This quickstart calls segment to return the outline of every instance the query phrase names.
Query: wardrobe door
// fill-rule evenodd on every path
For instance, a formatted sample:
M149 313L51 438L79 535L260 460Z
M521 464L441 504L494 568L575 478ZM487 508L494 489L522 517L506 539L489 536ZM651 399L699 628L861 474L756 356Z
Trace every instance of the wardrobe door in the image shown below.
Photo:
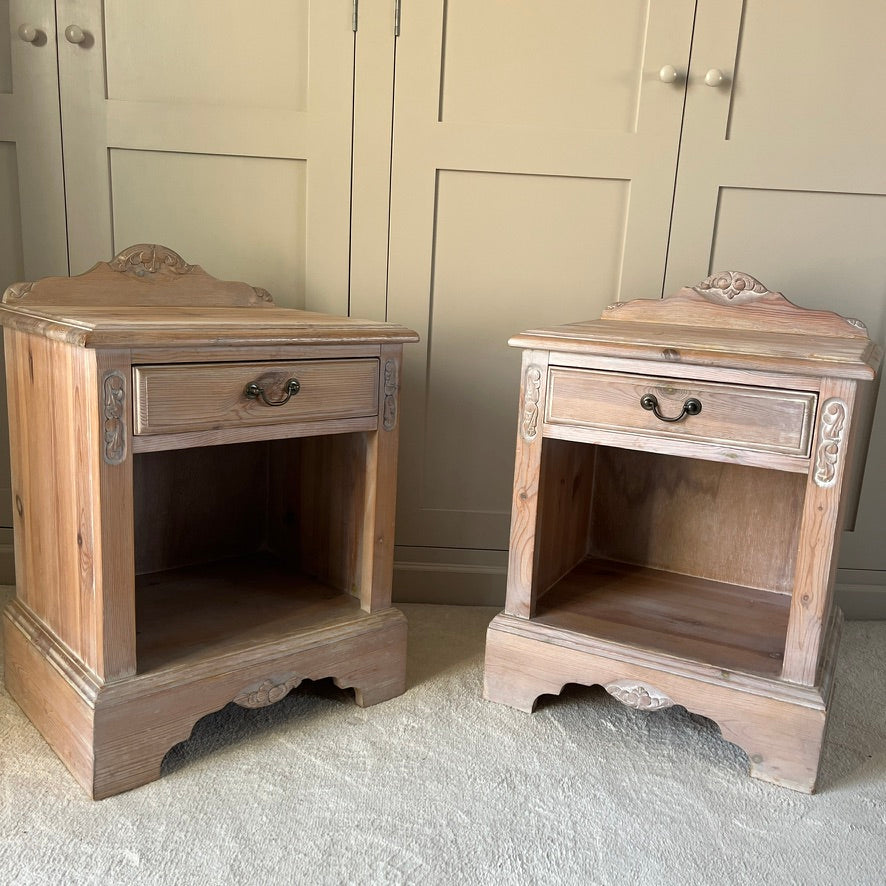
M520 356L507 347L507 337L529 326L593 318L612 301L661 293L695 0L676 0L667 4L637 0L551 0L514 4L491 0L404 0L396 58L389 270L388 317L420 331L422 344L407 349L403 378L398 519L398 593L405 599L415 590L425 594L439 581L448 597L497 600L503 592L501 552L507 548Z
M54 5L52 0L0 0L0 175L0 293L12 283L51 274L67 274L64 193L62 174ZM5 382L0 368L0 582L12 582L12 512Z
M229 0L154 0L148 7L139 0L57 0L65 174L72 273L79 273L131 243L162 242L221 278L242 279L267 288L281 305L347 313L350 164L354 42L352 0L263 0L255 5Z
M675 201L666 290L672 291L720 269L742 269L803 306L833 309L866 322L875 341L886 339L886 162L886 107L881 90L886 78L886 59L881 46L886 27L886 4L854 1L837 5L827 0L716 0L700 0L697 17ZM886 397L881 393L855 533L844 534L841 560L842 582L886 584L886 553L882 541L886 510Z

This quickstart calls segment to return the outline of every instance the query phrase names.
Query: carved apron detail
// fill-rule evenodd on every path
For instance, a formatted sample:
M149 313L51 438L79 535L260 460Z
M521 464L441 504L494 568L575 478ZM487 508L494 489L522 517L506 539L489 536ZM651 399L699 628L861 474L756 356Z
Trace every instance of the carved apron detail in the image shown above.
M609 683L604 686L605 690L619 701L627 706L640 710L657 710L670 707L675 704L673 700L656 689L633 681L623 680Z
M276 683L272 680L265 680L256 689L244 691L233 699L234 703L247 708L257 708L267 706L280 700L303 681L303 677L293 677L280 683Z
M383 391L384 395L383 410L383 426L385 430L390 431L396 426L397 416L397 406L398 378L397 363L393 360L387 360L384 365L383 380Z
M542 371L536 366L529 366L526 371L524 382L524 399L523 416L521 426L521 433L524 440L531 442L536 438L538 431L539 405Z
M103 378L103 400L102 411L103 423L102 432L103 448L102 452L104 461L111 465L117 465L125 460L127 452L126 405L126 383L123 374L116 370L106 372Z
M813 478L816 485L823 488L829 488L835 485L840 461L843 455L848 408L845 402L838 398L832 398L825 401L822 406L818 442L815 458L815 466Z

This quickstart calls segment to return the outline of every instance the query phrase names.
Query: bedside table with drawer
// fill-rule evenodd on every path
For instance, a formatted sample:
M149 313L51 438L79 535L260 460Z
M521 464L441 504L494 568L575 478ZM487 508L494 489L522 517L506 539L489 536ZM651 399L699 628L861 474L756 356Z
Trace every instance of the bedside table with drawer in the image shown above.
M611 305L600 320L525 332L510 341L524 351L505 612L495 618L487 634L485 696L530 712L540 694L559 693L566 683L599 684L625 704L648 711L677 704L717 721L724 736L748 752L752 775L807 792L814 788L832 688L841 617L832 600L838 541L844 526L853 522L872 415L881 353L858 321L797 307L744 273L727 272L663 300L639 300Z
M4 618L5 686L83 786L98 799L156 779L168 748L188 738L197 719L232 702L254 708L277 701L305 679L328 678L355 691L357 704L370 705L404 692L406 625L391 596L401 346L418 338L404 327L274 307L267 293L244 284L218 281L161 246L136 246L76 278L52 278L8 288L0 308L5 337L15 515L17 593Z

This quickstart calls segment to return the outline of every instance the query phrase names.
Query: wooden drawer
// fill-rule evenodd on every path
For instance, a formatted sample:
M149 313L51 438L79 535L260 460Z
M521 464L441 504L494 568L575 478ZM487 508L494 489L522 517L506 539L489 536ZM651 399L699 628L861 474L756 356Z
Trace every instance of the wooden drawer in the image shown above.
M804 457L809 455L817 398L816 393L737 385L697 382L689 380L627 375L598 371L551 367L549 371L546 413L546 421L554 424L597 428L695 442L709 442L736 448L781 453ZM649 394L655 396L660 414L670 418L680 415L687 400L693 397L701 403L700 413L685 415L679 422L665 422L641 405L641 398Z
M152 365L133 367L135 434L145 435L372 416L378 413L378 361L373 358L360 359L218 364ZM298 380L298 391L281 405L268 405L259 397L247 397L245 388L253 382L261 386L268 400L276 402L285 398L289 379Z

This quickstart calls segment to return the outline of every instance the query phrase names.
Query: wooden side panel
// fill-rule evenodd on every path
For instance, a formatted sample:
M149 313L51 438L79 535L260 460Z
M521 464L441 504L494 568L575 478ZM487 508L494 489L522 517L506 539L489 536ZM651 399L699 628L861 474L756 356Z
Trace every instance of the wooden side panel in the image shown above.
M790 593L793 583L799 527L799 513L805 487L805 475L715 462L599 447L594 507L593 552L600 557L766 590Z
M366 452L364 474L365 498L360 535L362 542L359 551L359 594L362 608L368 612L389 607L391 603L398 455L400 426L399 397L402 361L402 346L382 346L380 359L379 408L379 425L376 433L366 435Z
M147 573L254 552L264 543L267 519L268 471L268 450L264 443L243 444L135 454L133 465L134 484L135 574Z
M136 674L136 636L135 613L132 421L131 365L128 351L109 350L80 353L94 355L94 397L85 396L83 405L77 404L78 414L83 415L90 433L90 449L85 462L98 477L96 548L96 598L96 673L107 681Z
M555 583L587 556L591 513L591 500L593 489L597 446L552 439L545 439L540 470L539 510L537 519L535 580L536 598L540 597Z
M5 666L4 682L7 690L87 792L91 793L94 767L93 744L94 706L72 686L72 672L58 666L59 660L66 663L64 654L55 649L55 659L51 664L44 651L52 644L46 634L14 603L6 611L2 620Z
M83 661L98 670L103 653L95 639L100 610L99 544L95 510L98 499L97 385L92 354L64 344L5 330L11 425L16 428L11 447L18 598L36 615Z
M357 528L364 499L362 468L365 446L364 434L337 434L327 436L270 442L268 485L268 544L271 550L292 566L340 590L353 594L357 592Z
M535 604L533 586L539 505L539 490L543 442L542 427L545 405L549 353L545 351L535 351L527 349L523 353L511 517L506 602L505 610L508 614L526 618L533 617Z
M782 678L806 685L815 685L825 632L831 610L834 578L837 565L845 502L841 502L844 477L851 468L848 464L853 453L854 436L859 431L854 425L857 383L849 380L824 379L810 468L801 520L801 543L797 556L785 658Z

